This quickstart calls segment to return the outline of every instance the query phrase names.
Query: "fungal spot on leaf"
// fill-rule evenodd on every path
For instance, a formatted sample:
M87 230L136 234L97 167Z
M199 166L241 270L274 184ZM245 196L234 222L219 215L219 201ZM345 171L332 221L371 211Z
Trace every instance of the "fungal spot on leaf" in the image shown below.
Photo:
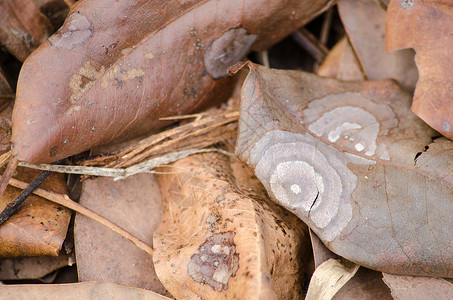
M227 31L220 37L213 42L206 50L204 57L204 61L207 71L214 79L218 79L227 76L227 68L240 61L249 51L252 45L259 35L254 34L248 34L246 30L242 28L235 28Z
M228 282L230 278L235 276L237 271L239 268L239 255L236 251L236 246L234 242L235 232L225 232L223 233L219 233L207 238L205 242L200 246L197 254L192 255L191 259L188 265L188 275L192 277L192 279L201 284L207 284L212 287L215 291L221 292L223 290L228 288Z
M70 15L66 20L63 26L53 35L48 39L51 45L57 48L62 48L68 50L70 50L77 46L82 45L86 40L92 36L92 24L85 16L77 12Z
M72 91L72 95L68 98L72 104L76 103L78 99L82 96L82 94L86 91L93 85L95 80L103 74L105 70L104 65L98 70L93 66L91 64L88 60L85 65L81 67L78 73L73 75L70 80L69 85Z

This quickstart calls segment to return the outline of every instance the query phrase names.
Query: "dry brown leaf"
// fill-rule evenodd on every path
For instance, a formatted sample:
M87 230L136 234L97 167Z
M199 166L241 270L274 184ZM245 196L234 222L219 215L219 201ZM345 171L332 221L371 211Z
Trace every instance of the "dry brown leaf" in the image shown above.
M77 266L80 281L106 281L126 286L149 289L164 295L166 291L156 276L151 256L109 229L82 215L76 215L74 232ZM152 246L152 236L159 223L162 212L162 202L159 188L153 174L140 174L117 181L108 178L100 178L84 181L80 204L102 215Z
M453 298L453 282L443 279L437 278L406 276L401 276L384 273L383 281L390 287L392 295L395 300L423 300L428 299L445 300L449 300Z
M0 280L11 280L34 279L39 279L56 270L65 266L71 265L76 262L73 254L65 254L63 253L56 257L45 256L31 257L12 258L0 259Z
M154 236L155 252L154 257L156 272L166 288L177 298L196 297L211 299L237 298L246 299L288 299L299 298L302 293L303 277L302 271L303 263L308 257L306 227L291 214L257 196L250 190L242 191L236 186L228 158L220 154L211 153L194 155L179 161L162 171L173 173L158 175L165 206L162 222ZM236 174L240 171L235 166Z
M448 1L398 1L390 1L387 12L386 27L386 42L388 51L411 47L416 50L416 61L420 77L415 90L412 107L412 111L434 129L449 138L453 139L453 106L451 102L453 95L453 87L450 79L453 75L453 57L449 54L453 41L451 33L453 29L452 3Z
M153 0L86 0L78 2L72 9L62 28L45 42L24 64L19 77L16 101L13 116L13 129L14 156L23 161L38 163L54 161L100 145L140 135L169 123L158 118L188 113L226 99L229 89L224 85L231 81L225 77L227 67L242 59L250 50L258 50L268 47L314 17L332 4L332 0L305 1L295 0L266 1L214 0L169 1Z
M10 300L22 300L26 299L33 300L59 300L63 299L70 300L91 299L102 300L158 300L171 299L150 291L142 289L126 287L106 282L82 282L84 283L62 284L32 284L10 285L0 285L0 291L1 297Z
M363 72L359 62L346 36L336 44L328 54L316 73L320 76L334 78L341 80L351 81L356 80L364 80L365 76Z
M384 10L379 6L375 0L340 0L338 3L338 10L347 33L352 45L356 52L358 57L369 80L376 80L392 78L397 80L407 91L413 91L415 87L418 77L418 73L414 60L414 54L412 50L403 50L388 54L385 48L385 20L386 14Z
M345 260L341 260L329 259L318 267L312 275L305 300L331 300L335 294L352 278L359 268L359 265L353 263Z
M3 46L20 61L24 61L32 51L33 51L46 39L52 31L52 27L46 18L40 14L39 8L34 1L26 0L5 0L0 2L0 44Z
M67 209L47 201L40 197L31 194L22 205L18 213L9 218L5 223L0 226L0 257L36 256L47 255L56 257L65 239L71 215L71 212ZM59 193L66 193L66 185L63 174L51 174L41 186L42 188ZM8 187L0 200L0 211L19 194L22 190L12 187ZM30 182L41 172L34 170L19 168L15 177L26 182Z
M305 72L274 70L255 65L249 64L250 72L243 86L239 132L236 152L242 161L247 162L266 188L271 198L296 214L317 234L330 250L341 256L371 269L398 274L445 277L453 277L453 254L450 250L453 207L453 183L450 178L453 142L439 139L431 141L435 133L409 111L410 97L392 81L362 82L346 82L323 78Z

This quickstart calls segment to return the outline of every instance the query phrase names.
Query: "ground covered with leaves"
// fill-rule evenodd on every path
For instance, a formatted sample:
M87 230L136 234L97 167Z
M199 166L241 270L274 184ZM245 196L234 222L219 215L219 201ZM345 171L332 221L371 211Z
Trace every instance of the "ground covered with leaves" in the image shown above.
M130 0L5 0L0 2L0 159L3 174L0 185L0 299L439 299L453 299L453 175L451 82L452 6L444 1L404 0L281 0L271 1L201 0L179 1Z

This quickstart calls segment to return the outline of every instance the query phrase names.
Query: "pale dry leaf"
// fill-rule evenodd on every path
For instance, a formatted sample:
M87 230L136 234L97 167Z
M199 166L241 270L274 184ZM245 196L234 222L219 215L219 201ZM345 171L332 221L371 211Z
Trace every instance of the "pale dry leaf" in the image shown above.
M329 259L318 267L312 275L305 300L330 300L355 274L358 270L360 266L351 262L344 260Z

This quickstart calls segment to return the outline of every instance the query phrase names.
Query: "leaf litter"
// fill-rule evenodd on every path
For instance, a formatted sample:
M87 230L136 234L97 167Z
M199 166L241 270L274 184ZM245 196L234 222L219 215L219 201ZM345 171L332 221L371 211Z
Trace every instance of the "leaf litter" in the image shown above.
M90 220L79 215L76 219L76 243L82 247L78 256L79 280L88 281L77 285L48 285L49 289L41 285L30 286L22 285L23 295L16 286L1 291L17 297L37 295L31 293L54 293L59 296L59 290L84 293L96 291L105 298L110 297L106 290L118 288L114 285L88 282L92 280L104 280L133 287L124 289L130 298L143 292L139 288L147 288L166 295L181 298L196 295L209 298L228 297L236 295L264 298L292 298L307 294L310 299L317 288L316 282L326 282L331 278L341 277L342 271L338 268L332 273L320 276L323 264L330 257L339 258L323 245L337 253L361 265L357 272L358 265L354 264L354 271L335 285L321 284L325 298L346 299L355 299L362 297L389 299L393 296L396 300L414 296L427 297L438 290L448 296L450 280L433 277L418 277L404 276L400 274L440 276L452 277L449 272L451 261L448 255L442 255L443 262L434 266L431 261L448 241L443 232L447 232L451 226L448 220L448 197L450 189L448 160L451 143L448 139L439 139L436 133L407 113L410 96L406 93L398 90L395 84L363 82L364 90L358 92L359 83L344 84L344 88L333 81L320 81L314 84L302 85L303 92L287 83L293 80L286 77L298 77L290 71L280 73L272 70L278 74L273 81L263 81L255 91L258 99L263 96L259 94L266 89L278 99L283 95L287 99L296 99L305 93L312 96L307 107L302 106L298 109L292 108L288 101L281 102L287 112L281 114L279 106L272 105L266 113L254 111L254 119L263 120L272 115L270 120L257 125L248 125L254 132L274 125L284 130L290 130L286 127L288 114L297 119L301 117L309 128L308 132L318 140L316 146L323 151L328 149L321 145L326 141L330 149L338 149L349 156L347 167L355 174L366 173L358 179L359 188L354 189L352 195L355 200L359 199L362 219L354 224L354 230L342 233L350 240L342 243L329 241L333 235L324 233L321 229L330 217L335 218L335 214L327 213L328 217L322 217L316 212L322 210L323 203L330 201L326 190L333 196L339 188L329 189L329 184L335 184L335 175L323 183L324 173L314 172L316 190L310 190L310 186L299 182L291 183L288 187L291 192L296 194L307 193L314 196L308 207L309 214L307 219L300 213L300 209L293 211L315 231L319 234L324 243L313 238L313 246L318 245L313 251L317 264L312 261L309 248L308 231L304 230L304 234L295 234L300 238L285 236L290 232L300 232L300 228L305 228L303 223L281 207L268 201L266 187L271 199L280 198L284 193L285 184L278 183L285 178L284 170L291 170L288 164L283 163L280 169L271 181L272 190L263 178L262 168L256 172L264 185L232 157L236 136L239 132L239 145L243 143L244 127L243 122L244 108L241 109L238 131L238 93L229 104L188 115L174 116L177 112L172 107L167 114L156 114L152 120L162 125L177 122L174 126L144 138L136 139L125 146L112 146L108 152L89 157L82 155L75 157L77 166L61 166L41 165L40 168L67 168L63 173L69 173L69 169L87 175L102 174L104 170L124 179L119 181L103 178L83 178L84 194L82 204L92 208L101 214L93 214L79 204L75 204L62 193L58 195L39 189L35 192L57 201L64 200L64 204L77 211L87 213L110 228L122 229L99 215L104 215L128 230L122 232L137 243L152 256L136 248L129 242L95 225L90 225ZM347 35L333 48L334 44L340 40L344 31L343 26L339 21L336 8L330 9L327 14L292 35L293 40L308 53L306 60L314 67L307 70L317 71L319 75L345 80L367 80L394 78L410 92L414 86L414 65L409 54L395 53L387 55L383 52L384 17L387 7L391 13L400 1L352 1L340 0L338 7ZM246 49L252 45L257 50L261 50L283 37L331 5L331 1L326 1L307 13L308 17L297 26L287 28L279 32L278 38L264 39L260 42L247 24L245 33L242 29L227 30L216 43L204 42L203 35L198 28L190 34L199 38L199 43L195 39L194 50L198 47L207 53L203 60L198 60L199 66L205 66L210 79L225 76L225 69L247 53ZM77 101L86 98L85 106L90 107L90 90L95 90L94 86L121 89L120 94L131 88L130 83L146 76L143 70L136 64L124 72L115 73L115 68L105 68L93 61L83 62L76 58L74 62L78 65L65 80L69 89L67 95L69 102L74 102L70 114L78 114ZM77 8L83 10L88 0L74 6L64 28L50 39L51 47L64 50L69 53L90 39L93 32L89 18L91 12L80 15L74 14ZM48 151L32 154L42 157L30 162L49 162L57 158L57 154L62 156L69 156L114 139L111 133L106 132L104 137L97 136L94 143L83 140L74 148L65 149L65 141L70 138L56 134L58 147L53 149L54 141L43 147ZM419 228L418 239L408 243L400 243L394 248L387 246L385 252L400 248L406 257L395 255L386 255L393 258L373 261L373 255L367 257L360 254L360 249L368 247L377 247L373 254L379 256L384 247L375 242L366 241L366 237L382 234L383 240L392 234L395 241L406 236L414 236L411 232L415 227ZM412 194L399 187L410 182L425 182L417 185L425 187L438 201L423 208L416 204L404 207L414 213L409 217L391 207L396 208L402 195L418 199L416 195L423 191L415 189ZM344 112L357 110L360 120L344 120L336 125L337 131L329 129L329 124L320 126L322 120L328 120L322 104L318 105L317 101L327 97L337 104L329 109L343 108ZM153 183L152 174L144 174L124 177L135 172L149 172L152 168L161 166L163 162L165 166L156 169L164 199L164 208L147 208L151 203L141 199L143 207L135 203L142 195L145 187L158 192L158 187ZM384 230L368 231L379 217L386 219L386 212L379 205L374 196L382 193L387 195L390 207L393 233L388 233ZM103 46L92 53L96 56L96 51L118 62L118 57L133 57L133 47L112 44ZM271 50L257 54L257 60L267 62L271 67L278 68L285 59L291 64L292 56L284 56L276 63L276 52ZM246 223L240 222L244 215L238 215L233 218L223 218L235 204L234 197L238 197L237 203L245 204L244 214L255 215ZM227 92L232 92L225 79L214 79L217 88L200 97L207 100L215 91L220 91L216 100L225 99ZM177 67L180 62L172 61L169 53L149 52L144 51L143 55L146 59L169 58L169 64ZM44 12L44 2L60 7L62 12L73 4L71 1L36 1L40 10ZM217 63L215 52L223 48L216 44L229 44L232 48L216 68L210 68ZM262 236L246 238L243 229L258 223L258 232L262 232ZM160 76L156 82L156 93L162 83L170 83L169 88L177 76ZM309 181L312 171L302 162L296 162L297 166L305 170L301 177ZM153 236L151 228L141 234L136 225L156 226L159 222L159 229ZM98 132L103 126L87 124L85 136ZM163 15L169 12L178 14L178 10L171 6L165 7L161 6L158 11ZM203 90L187 90L188 97L197 98L209 89ZM421 227L436 233L435 239L429 239L422 243L425 231ZM271 18L258 25L276 29L280 21L273 23ZM11 98L11 86L8 82L3 90L7 104ZM61 251L71 251L71 237L66 242L60 242ZM329 37L327 29L321 29L321 33L310 33L316 26L330 29L335 38ZM259 258L259 264L244 260L244 256L252 254ZM352 100L333 100L341 93L349 94ZM237 86L243 85L243 99L250 84L239 80ZM56 21L48 11L44 15L53 27ZM258 140L254 134L247 135L249 146ZM191 112L198 107L189 101L186 113ZM384 282L381 272L364 268L363 266L400 275L384 274ZM321 65L319 58L324 56L326 47L331 49ZM13 136L18 123L26 124L13 118ZM7 152L2 155L2 160L6 162L12 152ZM288 95L280 91L277 82L286 88ZM392 103L375 101L384 98L394 99ZM428 258L421 262L417 257L418 252ZM366 198L372 198L370 209L367 209ZM13 180L13 184L23 187L27 184ZM422 214L430 216L421 226ZM297 171L292 170L289 179L296 178ZM25 88L19 86L18 95L24 96L23 92ZM425 67L418 64L419 73L423 73ZM359 93L366 99L359 100L354 93ZM359 109L369 112L374 118L370 118ZM365 15L371 22L359 21ZM262 250L255 253L251 244ZM356 14L350 12L359 9L364 13ZM406 170L405 176L399 176L401 169ZM436 5L435 9L444 9L443 4ZM303 250L295 254L293 250L298 247ZM128 254L122 259L118 259L122 252ZM4 77L11 82L8 70ZM162 212L164 216L161 222L157 220ZM200 153L212 149L219 152ZM64 257L60 255L62 264L66 264ZM352 264L341 258L344 265ZM110 79L117 80L109 87ZM279 13L283 16L287 13L282 9ZM126 32L126 36L140 36ZM151 270L156 266L157 276ZM291 127L292 132L301 124ZM381 189L383 181L386 185L385 190ZM282 150L274 159L286 152ZM276 7L266 7L270 10L279 7L276 3ZM32 166L24 162L20 162L21 165ZM345 208L340 208L338 212L343 213ZM56 101L54 106L60 106L60 102ZM300 37L305 38L304 42L300 43ZM254 10L246 6L245 11ZM425 199L415 203L424 203L427 199ZM292 17L285 21L288 25ZM66 128L62 132L72 132ZM343 177L341 182L349 182ZM302 211L305 204L301 200ZM154 243L149 239L152 235L154 239ZM88 173L94 170L101 173ZM189 224L175 226L171 223L178 224ZM430 285L435 288L422 288ZM149 179L135 180L139 177ZM369 98L375 103L370 105ZM179 235L170 234L180 231ZM215 186L210 186L211 182L215 182ZM67 36L74 36L68 41ZM290 43L287 38L283 43ZM370 168L369 161L374 161ZM323 86L328 87L324 93ZM129 108L135 104L125 105ZM190 241L183 244L179 241ZM404 23L400 20L392 22ZM289 143L297 143L297 139ZM190 236L186 232L194 232ZM244 274L246 279L240 280ZM310 285L305 284L311 279ZM128 132L127 137L133 137ZM331 155L335 152L329 149ZM160 297L154 294L150 297ZM230 12L224 11L225 16ZM126 8L133 10L133 6ZM187 11L186 7L180 11ZM212 199L211 195L218 195ZM397 122L393 121L396 115ZM157 247L154 251L151 246ZM407 258L410 262L404 263ZM292 268L297 271L288 271ZM94 118L89 116L86 120ZM424 249L423 243L428 247ZM133 134L138 134L141 129ZM438 216L438 222L434 216ZM173 245L167 247L161 245ZM338 246L344 244L349 246Z

